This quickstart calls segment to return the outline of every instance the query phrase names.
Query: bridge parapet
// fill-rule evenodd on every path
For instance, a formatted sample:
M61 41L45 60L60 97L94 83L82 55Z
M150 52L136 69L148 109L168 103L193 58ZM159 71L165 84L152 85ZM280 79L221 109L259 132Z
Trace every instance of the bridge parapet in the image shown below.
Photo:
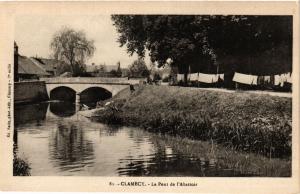
M39 80L44 81L47 83L84 83L88 84L92 83L97 84L97 83L106 84L130 84L130 83L127 77L121 78L117 78L99 77L60 77L55 77L51 78L42 78Z
M133 84L133 85L142 83L146 81L148 79L144 78L132 78L128 79L128 77L117 78L103 77L58 77L54 77L52 78L40 78L40 80L45 82L47 84L99 84L126 85Z

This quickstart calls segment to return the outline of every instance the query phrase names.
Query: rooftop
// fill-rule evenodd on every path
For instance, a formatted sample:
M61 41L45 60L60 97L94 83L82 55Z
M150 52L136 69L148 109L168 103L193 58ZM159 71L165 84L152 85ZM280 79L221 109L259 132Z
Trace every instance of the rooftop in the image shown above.
M50 75L50 74L46 72L43 68L33 62L32 60L27 57L19 55L18 58L18 73L21 74L41 75L46 76Z

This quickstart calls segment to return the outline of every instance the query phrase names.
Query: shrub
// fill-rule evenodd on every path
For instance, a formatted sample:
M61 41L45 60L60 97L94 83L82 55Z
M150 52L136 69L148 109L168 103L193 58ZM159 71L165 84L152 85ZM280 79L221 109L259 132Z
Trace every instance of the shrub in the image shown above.
M14 154L13 163L13 176L30 176L30 169L29 164L22 159L18 157L15 155Z

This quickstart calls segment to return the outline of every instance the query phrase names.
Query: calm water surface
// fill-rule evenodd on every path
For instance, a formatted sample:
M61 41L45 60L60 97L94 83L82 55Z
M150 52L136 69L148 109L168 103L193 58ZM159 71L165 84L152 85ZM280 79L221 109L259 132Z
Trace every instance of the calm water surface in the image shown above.
M14 139L17 149L17 154L28 162L31 168L31 175L71 175L82 176L86 175L105 176L244 176L235 171L226 169L218 169L215 161L211 161L192 157L179 152L166 144L163 137L136 128L109 126L100 123L94 122L79 114L74 104L53 102L30 105L15 106L15 132Z

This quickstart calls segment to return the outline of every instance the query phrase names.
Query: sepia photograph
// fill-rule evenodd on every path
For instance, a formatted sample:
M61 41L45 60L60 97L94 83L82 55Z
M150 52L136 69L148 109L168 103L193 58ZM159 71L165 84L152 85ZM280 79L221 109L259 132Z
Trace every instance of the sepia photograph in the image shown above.
M85 16L75 17L41 17L23 16L16 19L14 50L14 144L13 175L18 176L48 176L52 175L65 176L145 176L248 177L252 176L273 177L291 177L292 111L292 16L218 15L100 15L91 17Z
M0 106L4 108L0 115L2 140L0 149L1 163L0 188L9 191L50 191L155 192L181 192L234 193L244 191L248 193L299 193L299 140L299 36L298 5L291 3L253 3L147 2L143 3L109 2L52 2L38 3L14 3L0 4L0 10L6 10L0 16L0 24L5 30L0 32L1 63L1 96Z

